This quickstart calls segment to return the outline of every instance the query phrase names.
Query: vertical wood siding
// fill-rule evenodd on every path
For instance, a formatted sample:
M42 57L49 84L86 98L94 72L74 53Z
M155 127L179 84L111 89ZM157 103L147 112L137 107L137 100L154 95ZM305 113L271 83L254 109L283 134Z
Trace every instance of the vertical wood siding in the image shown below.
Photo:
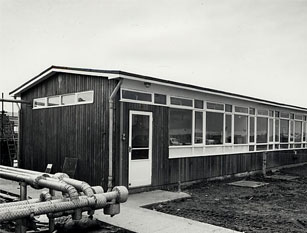
M22 100L32 101L35 98L90 90L94 90L94 104L77 105L33 110L32 107L22 107L22 139L23 141L21 151L22 161L25 168L43 171L48 163L53 163L53 172L58 172L62 170L65 157L71 157L78 158L78 164L75 177L79 179L84 180L94 185L102 185L106 188L108 171L108 99L110 90L116 85L115 81L110 81L106 78L70 74L58 73L39 84L22 94Z
M153 113L153 132L152 165L152 186L158 186L177 183L180 175L181 182L197 180L246 172L260 170L262 169L262 152L256 153L247 153L223 155L196 157L172 159L167 158L169 154L168 147L168 120L169 108L161 106L156 106L131 103L123 103L124 109L123 114L124 132L128 138L123 143L124 150L123 155L123 175L124 185L128 185L128 159L129 111L131 110L148 111ZM306 150L297 150L299 155L295 156L293 151L283 151L269 152L267 159L267 167L271 168L289 164L307 162L307 155Z

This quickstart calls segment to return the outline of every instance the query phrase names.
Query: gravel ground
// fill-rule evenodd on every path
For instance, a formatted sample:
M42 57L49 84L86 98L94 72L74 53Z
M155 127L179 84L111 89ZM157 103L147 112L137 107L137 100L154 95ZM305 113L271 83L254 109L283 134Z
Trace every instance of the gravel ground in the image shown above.
M230 186L229 183L235 180L227 180L216 182L208 182L195 185L189 187L184 190L193 196L189 199L150 206L149 208L158 211L183 217L215 225L224 227L243 232L248 232L265 233L270 232L287 233L292 232L303 233L307 233L307 210L306 206L307 200L307 166L302 166L294 168L282 170L276 174L283 174L299 176L298 179L291 181L274 180L257 176L246 178L246 180L251 180L269 183L268 185L256 188Z

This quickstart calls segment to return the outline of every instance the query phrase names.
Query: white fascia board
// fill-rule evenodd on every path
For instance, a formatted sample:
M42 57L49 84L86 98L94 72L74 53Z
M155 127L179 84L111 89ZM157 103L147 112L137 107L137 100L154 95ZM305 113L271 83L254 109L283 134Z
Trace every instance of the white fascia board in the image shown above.
M236 96L229 94L218 93L213 91L200 90L200 89L189 87L179 85L175 84L168 83L161 81L150 80L142 78L132 77L134 76L122 75L117 75L117 78L121 78L128 79L136 81L144 82L148 82L154 84L167 86L192 91L198 92L206 94L210 94L215 95L232 98L247 101L262 104L278 107L283 108L291 109L299 111L307 112L307 111L299 108L288 106L283 106L285 105L271 103L264 101L259 100L255 100L247 98Z
M117 74L113 74L101 72L89 71L83 71L68 69L55 68L51 68L51 69L40 75L36 78L19 89L18 89L10 95L14 96L16 93L20 93L23 90L27 88L35 83L41 79L42 79L51 75L54 73L58 72L67 73L77 74L93 76L106 77L109 79L110 79L118 78L120 76Z

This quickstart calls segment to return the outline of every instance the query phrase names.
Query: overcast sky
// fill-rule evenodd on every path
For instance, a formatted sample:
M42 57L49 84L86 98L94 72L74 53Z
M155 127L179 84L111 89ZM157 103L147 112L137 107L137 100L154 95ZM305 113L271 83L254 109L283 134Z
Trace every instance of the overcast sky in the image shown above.
M9 92L52 65L90 68L122 70L165 79L173 80L289 104L307 107L307 0L171 0L166 1L156 0L152 1L136 0L93 0L89 1L71 0L13 0L0 0L0 89L7 97Z

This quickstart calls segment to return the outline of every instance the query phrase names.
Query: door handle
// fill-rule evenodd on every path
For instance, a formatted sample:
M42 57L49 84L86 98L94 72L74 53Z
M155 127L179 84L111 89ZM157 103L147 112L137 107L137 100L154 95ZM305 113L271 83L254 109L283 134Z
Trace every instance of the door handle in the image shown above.
M131 153L132 149L132 147L130 145L128 148L128 152Z

